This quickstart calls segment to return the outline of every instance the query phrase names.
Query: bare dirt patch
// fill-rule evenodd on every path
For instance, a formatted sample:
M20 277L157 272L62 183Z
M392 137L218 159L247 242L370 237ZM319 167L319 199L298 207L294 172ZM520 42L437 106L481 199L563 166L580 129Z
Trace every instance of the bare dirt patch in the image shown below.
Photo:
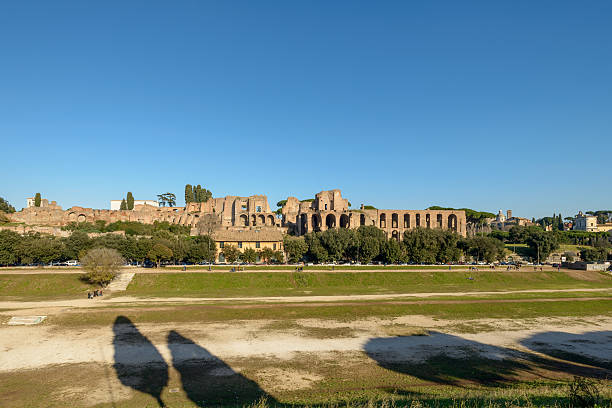
M293 369L275 367L277 368L266 368L260 371L258 371L257 376L265 388L276 391L289 391L310 388L312 384L323 379L323 377L314 373Z

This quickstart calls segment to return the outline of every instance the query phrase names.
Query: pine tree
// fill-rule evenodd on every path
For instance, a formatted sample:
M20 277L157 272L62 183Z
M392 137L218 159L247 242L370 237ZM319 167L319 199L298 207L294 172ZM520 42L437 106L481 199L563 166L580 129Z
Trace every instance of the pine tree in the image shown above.
M36 193L35 197L34 204L36 207L40 207L41 205L41 195L40 193Z
M127 195L127 202L126 202L128 211L129 210L133 210L134 208L134 200L133 196L131 192L128 192Z
M120 206L120 210L126 210L128 209L127 204L125 199L122 199Z
M186 204L190 203L194 201L193 190L192 186L190 184L186 184L185 187L185 202Z

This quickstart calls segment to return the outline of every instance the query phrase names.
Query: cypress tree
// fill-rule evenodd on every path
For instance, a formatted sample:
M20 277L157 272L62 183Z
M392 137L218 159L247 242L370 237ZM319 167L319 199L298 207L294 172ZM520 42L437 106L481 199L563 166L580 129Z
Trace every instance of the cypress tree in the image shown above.
M41 205L41 195L40 193L36 193L35 197L34 204L36 207L40 207Z
M122 199L120 206L120 210L127 210L127 204L125 199Z
M197 185L195 189L195 192L194 197L196 202L202 202L202 190L201 185Z
M190 184L186 184L185 187L185 202L186 204L190 203L194 201L193 193L193 189L191 185Z
M561 213L560 213L558 217L558 229L561 231L565 230L564 229L563 219Z
M131 192L128 192L127 195L127 202L126 202L128 211L129 210L133 210L134 208L134 200L133 196Z

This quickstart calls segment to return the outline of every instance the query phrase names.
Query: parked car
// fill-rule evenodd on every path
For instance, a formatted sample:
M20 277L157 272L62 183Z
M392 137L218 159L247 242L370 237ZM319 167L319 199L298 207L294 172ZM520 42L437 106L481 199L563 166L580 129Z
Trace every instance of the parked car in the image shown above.
M76 260L68 260L70 261L66 261L65 264L67 266L79 266L79 262Z

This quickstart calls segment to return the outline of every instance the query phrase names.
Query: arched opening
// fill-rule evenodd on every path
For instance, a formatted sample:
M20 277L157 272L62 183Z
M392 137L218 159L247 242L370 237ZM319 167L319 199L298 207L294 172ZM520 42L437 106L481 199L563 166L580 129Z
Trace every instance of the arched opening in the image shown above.
M365 214L360 214L360 224L361 226L365 226L366 224L366 219Z
M410 228L410 214L404 214L404 228Z
M254 226L258 225L257 224L257 219L256 215L252 215L252 221L251 225Z
M442 214L437 214L436 219L437 217L437 228L443 228L443 219Z
M385 215L384 213L380 215L380 228L386 228L386 213Z
M317 214L313 214L311 220L313 231L319 231L321 227L321 223L320 216Z
M275 224L275 220L273 215L269 215L268 218L268 223L272 226L276 225Z
M399 241L399 234L397 230L394 230L392 233L392 239Z
M326 217L326 224L327 228L335 228L336 226L336 219L335 215L331 214L328 214Z
M392 216L392 228L398 228L398 215L397 213L393 213Z
M455 232L457 231L457 216L454 214L452 214L448 216L448 229L449 229Z
M415 225L416 227L420 227L421 225L421 218L420 214L416 214L415 217Z
M248 219L247 215L243 214L241 215L240 216L240 225L244 226L248 226Z
M343 213L340 217L340 227L343 228L349 228L350 222L348 215L344 214Z
M70 212L68 217L70 221L76 221L77 217L77 214L73 212L71 214Z
M307 226L308 218L307 214L301 214L300 217L300 228L301 234L304 234L308 232L307 230L308 228Z
M84 214L80 214L77 218L77 222L85 222L86 220L86 216Z
M265 225L265 216L263 215L259 215L259 217L258 221L261 225Z
M426 226L428 229L431 228L431 219L430 214L426 214Z

